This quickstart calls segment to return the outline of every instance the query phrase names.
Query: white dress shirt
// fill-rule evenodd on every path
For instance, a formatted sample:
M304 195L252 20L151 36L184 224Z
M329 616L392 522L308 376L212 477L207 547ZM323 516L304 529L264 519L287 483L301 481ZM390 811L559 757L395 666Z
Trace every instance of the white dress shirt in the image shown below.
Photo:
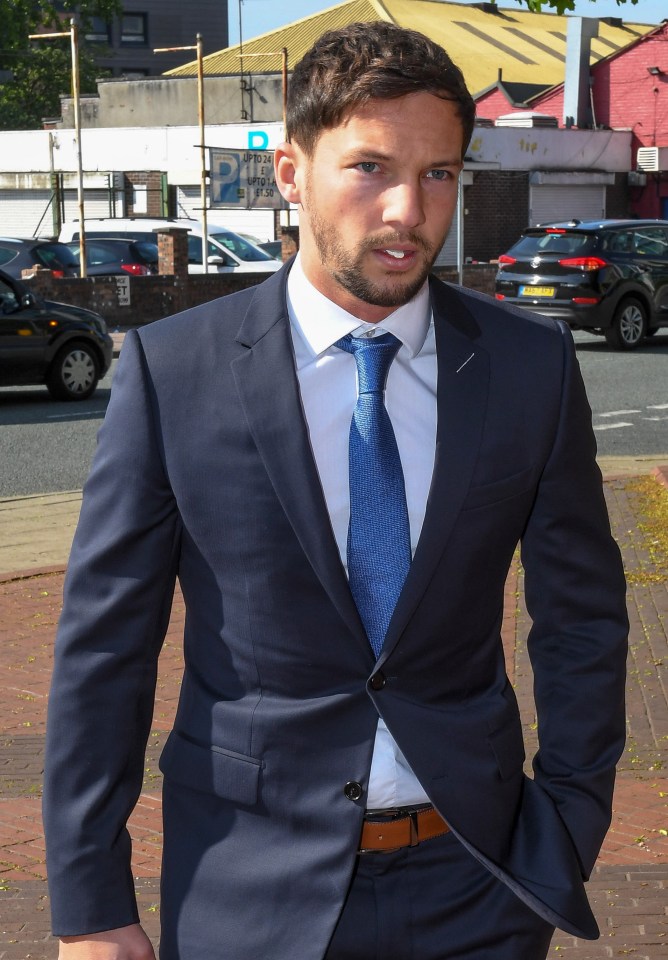
M333 344L348 333L358 337L391 333L403 343L388 373L385 402L394 430L403 467L413 554L421 531L433 471L436 437L436 397L437 367L434 329L427 282L409 303L400 307L377 325L361 321L326 298L306 279L298 255L288 277L288 305L299 385L313 453L341 560L346 567L346 550L349 515L348 443L351 418L357 399L357 369L354 357ZM383 721L379 718L370 774L367 809L379 809L427 802L427 797Z

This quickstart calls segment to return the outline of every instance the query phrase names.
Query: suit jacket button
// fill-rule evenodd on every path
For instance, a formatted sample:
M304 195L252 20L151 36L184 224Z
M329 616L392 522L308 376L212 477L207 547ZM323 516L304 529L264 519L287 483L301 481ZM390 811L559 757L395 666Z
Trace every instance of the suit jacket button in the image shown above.
M369 681L369 684L372 690L377 691L382 690L386 683L386 678L382 671L378 671L372 675Z
M344 793L347 798L352 801L359 800L363 794L363 789L361 784L356 781L348 781L344 788Z

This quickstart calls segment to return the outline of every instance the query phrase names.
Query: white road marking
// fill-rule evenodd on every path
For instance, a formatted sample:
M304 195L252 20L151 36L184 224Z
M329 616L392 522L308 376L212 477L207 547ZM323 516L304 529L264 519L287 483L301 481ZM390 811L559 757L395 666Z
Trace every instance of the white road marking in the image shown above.
M72 420L99 417L99 411L90 411L86 412L83 412L79 414L62 414L48 415L46 419L53 420Z
M600 425L594 425L594 430L606 430L622 428L627 427L631 427L634 425L629 422L619 422L619 423Z
M604 417L613 417L626 415L639 413L643 412L639 409L628 409L624 410L621 410L609 412L601 413L597 416Z
M657 410L668 409L668 403L663 403L665 404L657 404L647 405L647 409L655 409Z
M644 417L641 419L653 422L658 422L668 420L668 416L656 416L652 417Z

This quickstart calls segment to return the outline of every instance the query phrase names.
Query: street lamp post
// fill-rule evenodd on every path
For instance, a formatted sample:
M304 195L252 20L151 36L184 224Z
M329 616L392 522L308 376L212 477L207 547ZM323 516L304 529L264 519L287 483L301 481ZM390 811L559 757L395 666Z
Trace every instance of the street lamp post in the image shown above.
M77 154L77 188L79 232L80 275L84 278L87 276L83 175L81 129L80 82L78 28L75 19L70 19L70 31L29 35L30 40L70 37L71 45L72 69L72 86L74 109L76 150Z
M207 174L205 132L204 84L203 63L203 38L199 32L196 36L196 44L192 45L160 48L154 48L154 53L195 50L197 59L198 120L199 124L200 154L200 184L201 206L202 240L202 257L204 273L208 273L208 229L207 206Z

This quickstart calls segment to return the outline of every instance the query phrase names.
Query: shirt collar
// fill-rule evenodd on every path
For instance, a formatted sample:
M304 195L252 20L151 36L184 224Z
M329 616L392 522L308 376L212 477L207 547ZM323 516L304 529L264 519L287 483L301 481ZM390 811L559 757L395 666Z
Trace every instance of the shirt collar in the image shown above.
M426 281L415 296L406 304L399 307L380 323L373 324L363 321L344 310L319 292L306 277L298 254L289 273L287 285L287 297L290 320L314 356L322 354L338 340L349 333L360 336L388 331L402 341L412 359L423 347L429 328L432 316L428 285Z

